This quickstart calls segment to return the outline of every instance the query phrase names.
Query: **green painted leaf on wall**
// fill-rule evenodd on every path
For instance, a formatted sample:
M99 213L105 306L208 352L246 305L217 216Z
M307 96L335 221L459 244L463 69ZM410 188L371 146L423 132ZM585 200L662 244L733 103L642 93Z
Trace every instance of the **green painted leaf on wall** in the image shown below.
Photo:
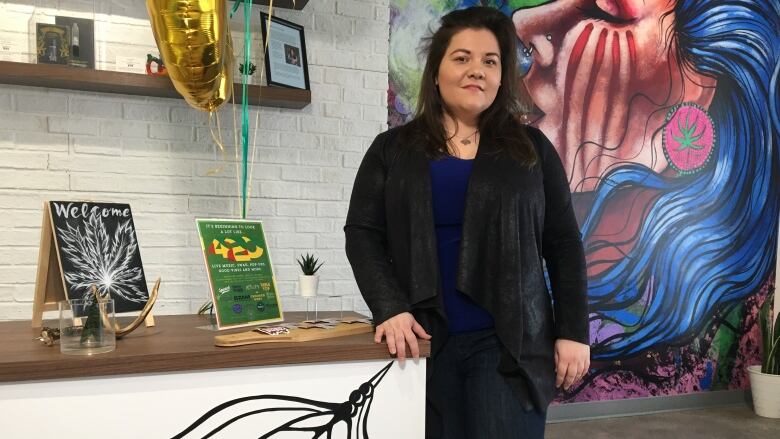
M513 9L524 8L528 8L538 6L542 4L550 2L550 0L510 0L506 3Z

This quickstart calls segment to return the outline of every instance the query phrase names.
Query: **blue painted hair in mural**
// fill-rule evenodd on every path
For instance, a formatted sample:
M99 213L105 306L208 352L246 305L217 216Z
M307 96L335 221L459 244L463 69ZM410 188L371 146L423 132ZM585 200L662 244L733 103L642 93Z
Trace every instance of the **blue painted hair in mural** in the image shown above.
M616 323L628 328L626 332L614 335L592 346L595 359L614 359L634 355L644 350L661 346L686 344L712 321L706 317L725 310L760 288L773 270L778 227L778 178L780 174L780 124L778 86L780 68L780 0L677 0L674 10L676 21L674 27L681 60L701 73L715 77L718 83L709 112L713 120L718 144L710 165L698 174L679 177L662 176L641 165L628 164L608 174L596 190L594 205L582 227L585 240L592 236L608 200L623 188L640 187L658 189L661 194L646 216L632 251L612 267L589 280L589 300L593 319ZM627 308L641 303L642 312L628 312Z

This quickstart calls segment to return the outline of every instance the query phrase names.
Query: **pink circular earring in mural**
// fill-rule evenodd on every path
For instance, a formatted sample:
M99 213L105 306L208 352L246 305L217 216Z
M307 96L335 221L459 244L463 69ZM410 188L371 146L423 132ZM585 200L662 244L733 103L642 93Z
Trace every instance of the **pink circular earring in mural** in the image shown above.
M666 120L663 130L663 151L671 167L681 174L692 174L703 168L709 161L714 150L716 139L712 120L707 112L700 106L690 103L684 103L671 108L667 114Z

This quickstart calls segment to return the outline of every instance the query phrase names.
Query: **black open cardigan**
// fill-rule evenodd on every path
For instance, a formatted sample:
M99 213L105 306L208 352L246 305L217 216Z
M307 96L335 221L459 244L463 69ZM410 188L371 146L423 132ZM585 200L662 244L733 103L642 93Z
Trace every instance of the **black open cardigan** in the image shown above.
M587 286L584 254L580 231L573 211L567 179L559 157L550 142L540 130L525 126L537 151L540 163L531 169L524 168L487 135L482 135L467 190L456 286L494 317L496 332L503 346L499 372L505 376L524 407L545 410L555 395L554 342L558 337L588 344ZM346 252L360 290L377 324L402 312L409 311L432 336L433 355L437 354L448 334L441 298L428 159L422 149L420 137L410 124L392 129L377 136L366 153L355 179L345 226ZM552 293L552 303L544 275L544 262L548 271ZM435 404L435 394L428 397Z

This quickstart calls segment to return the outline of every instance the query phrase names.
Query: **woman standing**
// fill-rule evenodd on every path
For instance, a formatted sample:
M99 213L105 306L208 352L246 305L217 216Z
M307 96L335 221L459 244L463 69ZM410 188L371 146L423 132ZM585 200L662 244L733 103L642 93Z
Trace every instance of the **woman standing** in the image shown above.
M429 39L416 119L379 135L368 149L356 177L345 227L347 255L364 299L373 313L377 343L385 338L390 353L405 359L407 346L413 358L419 355L417 337L432 340L432 358L428 363L426 438L543 438L546 409L558 386L568 387L588 371L589 359L585 266L581 238L571 205L568 183L556 151L541 131L516 122L519 115L516 47L514 29L508 17L491 8L475 7L450 13L441 19L441 28ZM552 303L545 279L544 259L552 290Z

